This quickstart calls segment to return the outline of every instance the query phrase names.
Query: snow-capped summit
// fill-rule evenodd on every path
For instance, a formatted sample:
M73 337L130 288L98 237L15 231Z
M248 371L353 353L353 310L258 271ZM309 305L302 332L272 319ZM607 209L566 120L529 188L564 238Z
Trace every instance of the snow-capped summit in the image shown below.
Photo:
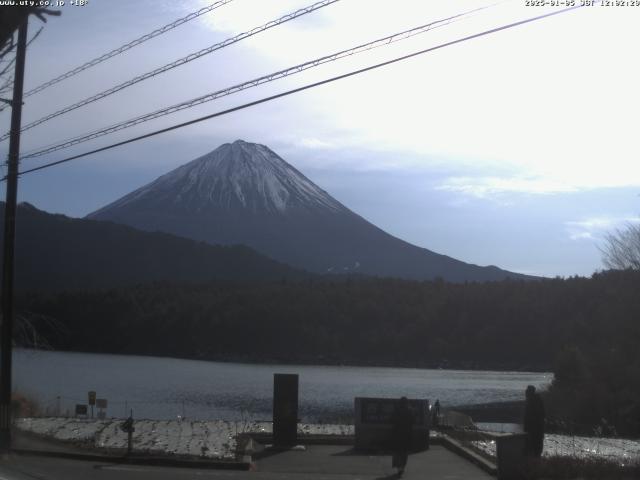
M232 143L226 143L209 153L169 172L151 183L90 215L97 218L104 212L127 207L131 204L148 204L173 210L184 208L192 212L204 212L218 209L245 210L256 214L283 213L292 209L326 209L338 212L347 209L266 146L239 140Z
M320 273L347 272L418 279L431 279L437 277L453 281L494 280L522 276L493 267L478 267L410 244L388 234L345 207L266 146L237 140L179 167L88 216L93 219L112 221L151 231L162 231L214 244L243 244L284 263Z

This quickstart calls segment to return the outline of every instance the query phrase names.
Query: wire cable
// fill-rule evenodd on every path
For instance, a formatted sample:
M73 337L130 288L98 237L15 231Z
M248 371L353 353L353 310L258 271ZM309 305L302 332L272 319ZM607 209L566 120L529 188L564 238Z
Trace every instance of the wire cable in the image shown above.
M28 91L24 95L25 98L48 88L62 81L72 77L115 56L116 56L149 40L165 33L181 25L212 11L234 0L220 0L190 14L140 37L128 43L108 52L54 78ZM7 108L6 104L5 106L0 106L0 113Z
M144 35L133 40L128 43L110 51L54 78L26 92L23 97L28 97L62 81L72 77L87 69L88 69L124 52L197 18L229 3L234 0L221 0L200 9Z
M22 175L38 171L121 146L165 133L254 106L330 83L357 75L441 49L505 30L578 9L584 6L578 5L570 7L514 22L477 33L421 50L383 62L299 87L224 110L135 137L86 152L18 172ZM5 181L6 177L0 180Z
M34 121L22 127L21 132L25 131L52 119L109 96L131 86L185 64L257 34L284 23L312 12L336 2L340 0L322 0L304 8L300 9L235 36L179 59L175 61L138 76L78 102ZM0 141L7 139L11 132L7 132L0 137Z
M65 140L57 144L49 145L27 153L21 157L22 160L37 157L79 144L164 116L243 91L250 88L282 78L334 61L387 45L448 25L469 15L495 6L505 2L504 1L481 7L422 25L363 44L309 61L251 80L189 100L158 110L91 132Z

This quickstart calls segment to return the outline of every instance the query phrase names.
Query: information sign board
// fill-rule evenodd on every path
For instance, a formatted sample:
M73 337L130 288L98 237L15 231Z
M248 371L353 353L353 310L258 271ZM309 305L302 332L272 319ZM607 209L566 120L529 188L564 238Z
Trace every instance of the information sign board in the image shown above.
M382 450L393 448L391 444L394 418L399 402L399 398L375 398L355 397L355 445L358 450ZM413 417L411 441L412 449L416 450L428 448L429 444L430 417L429 412L429 402L425 399L409 399L408 404Z

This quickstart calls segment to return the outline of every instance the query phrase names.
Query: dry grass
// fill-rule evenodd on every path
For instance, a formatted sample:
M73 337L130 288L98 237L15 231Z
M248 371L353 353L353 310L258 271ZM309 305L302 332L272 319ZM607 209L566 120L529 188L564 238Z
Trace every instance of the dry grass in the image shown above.
M13 392L11 396L12 410L12 415L14 418L23 417L34 417L39 415L40 411L40 407L37 401L32 398L30 398L23 394L18 392Z
M623 462L620 460L616 460L601 458L580 458L561 456L544 458L532 465L530 478L541 478L554 480L567 479L600 479L623 480L640 478L640 461L636 459Z
M586 457L564 456L546 456L539 459L530 459L530 463L523 468L526 473L524 478L532 479L559 480L571 479L592 480L606 479L617 480L640 479L640 458L609 458L595 455ZM490 461L495 462L496 458L477 448L474 442L492 440L494 436L484 432L469 430L450 430L445 433L467 447Z

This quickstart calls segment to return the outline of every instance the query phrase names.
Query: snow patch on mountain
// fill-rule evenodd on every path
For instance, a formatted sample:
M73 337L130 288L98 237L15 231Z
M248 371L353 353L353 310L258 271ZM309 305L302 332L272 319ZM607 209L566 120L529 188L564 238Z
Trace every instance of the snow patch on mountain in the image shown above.
M282 214L293 208L312 209L327 209L333 212L347 211L345 207L316 185L266 146L238 140L230 144L224 144L215 150L176 169L96 212L92 215L142 201L156 205L167 202L175 205L186 204L191 211L203 211L213 207L228 209L242 208L258 213L265 212Z

